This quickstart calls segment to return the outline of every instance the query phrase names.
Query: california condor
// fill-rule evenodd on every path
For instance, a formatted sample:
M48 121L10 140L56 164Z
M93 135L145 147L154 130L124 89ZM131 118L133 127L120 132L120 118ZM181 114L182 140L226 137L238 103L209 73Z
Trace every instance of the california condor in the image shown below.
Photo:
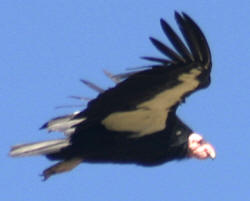
M54 174L71 170L81 162L96 163L114 163L127 164L131 163L146 166L155 166L173 160L178 160L186 158L196 158L200 159L215 158L216 153L212 145L205 141L202 136L192 131L176 114L177 107L190 95L197 90L208 87L210 83L211 61L210 50L206 39L199 27L187 14L175 12L175 18L185 40L184 43L165 20L161 19L161 26L166 36L175 48L170 48L155 38L149 38L153 44L166 58L148 57L142 58L155 63L139 70L113 76L108 74L117 83L115 87L105 90L90 82L82 81L87 85L100 92L96 98L90 101L83 111L53 119L41 126L49 131L59 131L64 133L66 137L62 139L13 146L9 154L14 157L20 156L43 155L52 160L59 160L59 162L43 171L44 180Z

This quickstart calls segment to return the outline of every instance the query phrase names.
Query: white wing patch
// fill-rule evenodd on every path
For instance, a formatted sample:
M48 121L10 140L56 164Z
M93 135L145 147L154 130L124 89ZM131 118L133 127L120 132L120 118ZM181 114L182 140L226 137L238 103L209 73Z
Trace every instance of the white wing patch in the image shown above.
M102 123L107 129L115 131L122 131L133 132L135 133L134 137L145 135L149 134L158 130L161 130L165 128L165 122L167 117L166 112L160 111L154 111L143 108L137 108L139 109L133 111L127 112L117 112L113 113L103 120Z
M188 73L186 73L179 76L178 79L181 83L170 89L168 89L158 94L153 98L138 105L136 109L132 111L126 112L117 112L113 113L108 116L101 122L105 127L107 129L120 132L122 131L127 132L132 132L134 133L133 137L139 137L144 135L148 135L162 130L165 128L166 121L168 116L169 109L177 103L180 102L183 95L191 91L195 90L198 86L200 82L195 78L202 73L197 69L193 69Z

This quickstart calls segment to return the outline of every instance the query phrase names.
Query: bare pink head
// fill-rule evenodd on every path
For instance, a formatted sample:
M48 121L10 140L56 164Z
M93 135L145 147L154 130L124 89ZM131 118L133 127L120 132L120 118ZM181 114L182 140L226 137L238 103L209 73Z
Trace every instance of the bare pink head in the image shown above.
M216 153L214 147L210 144L204 140L202 136L196 133L192 133L189 137L188 139L188 143L189 157L191 157L199 159L205 159L210 158L214 159L216 157Z

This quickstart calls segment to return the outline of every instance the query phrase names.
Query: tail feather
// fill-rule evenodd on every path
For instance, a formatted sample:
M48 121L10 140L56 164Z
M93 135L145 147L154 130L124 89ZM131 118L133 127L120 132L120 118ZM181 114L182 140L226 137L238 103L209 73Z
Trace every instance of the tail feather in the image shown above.
M55 153L66 147L70 145L69 139L57 139L59 140L54 140L38 142L34 143L25 144L17 145L12 147L10 152L10 156L15 157L19 157L37 155L43 155Z

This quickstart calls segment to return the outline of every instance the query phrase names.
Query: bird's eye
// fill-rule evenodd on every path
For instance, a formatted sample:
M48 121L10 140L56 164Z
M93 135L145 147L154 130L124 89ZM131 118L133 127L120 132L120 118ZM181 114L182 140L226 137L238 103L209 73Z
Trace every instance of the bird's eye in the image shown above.
M177 136L181 135L182 133L181 129L180 131L179 129L176 133Z

